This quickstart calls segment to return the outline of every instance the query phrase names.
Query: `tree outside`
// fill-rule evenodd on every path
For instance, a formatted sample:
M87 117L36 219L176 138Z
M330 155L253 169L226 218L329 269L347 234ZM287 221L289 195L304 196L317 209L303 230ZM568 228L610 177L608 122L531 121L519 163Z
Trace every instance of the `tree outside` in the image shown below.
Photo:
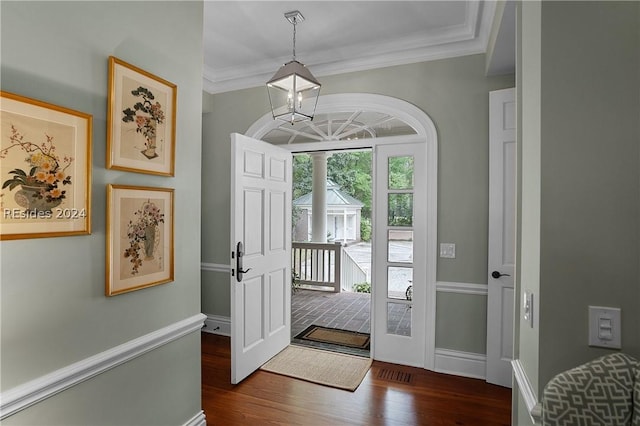
M370 242L372 225L371 221L372 185L372 150L352 151L334 153L327 161L327 177L340 186L343 191L364 203L361 213L361 240ZM389 189L394 190L413 189L413 156L401 156L399 157L390 157L388 165ZM293 162L293 200L312 191L312 178L313 166L311 157L307 154L295 154ZM412 226L413 199L411 194L389 194L389 225L398 226ZM293 215L293 227L299 218L301 212L294 208Z
M358 151L334 153L327 161L327 177L340 186L343 191L364 203L361 213L361 240L370 242L371 236L371 211L372 189L372 154L370 149L365 151ZM293 161L293 200L312 191L312 178L313 166L311 157L307 154L295 154ZM301 213L294 206L293 213L293 224L294 228Z

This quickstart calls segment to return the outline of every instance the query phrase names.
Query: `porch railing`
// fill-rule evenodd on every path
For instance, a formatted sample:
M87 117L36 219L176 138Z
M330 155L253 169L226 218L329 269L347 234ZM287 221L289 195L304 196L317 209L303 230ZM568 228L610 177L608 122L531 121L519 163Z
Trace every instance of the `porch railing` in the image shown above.
M296 242L292 242L292 270L297 275L300 285L305 288L320 290L329 290L337 293L341 291L341 271L342 247L340 242L330 243Z

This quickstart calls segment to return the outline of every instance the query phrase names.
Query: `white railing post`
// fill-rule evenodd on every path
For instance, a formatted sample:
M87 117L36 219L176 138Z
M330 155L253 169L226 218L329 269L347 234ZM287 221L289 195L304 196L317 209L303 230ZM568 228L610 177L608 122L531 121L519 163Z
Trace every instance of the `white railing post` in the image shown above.
M334 278L334 292L339 293L342 291L341 285L341 267L342 251L343 251L341 242L335 242L335 255Z

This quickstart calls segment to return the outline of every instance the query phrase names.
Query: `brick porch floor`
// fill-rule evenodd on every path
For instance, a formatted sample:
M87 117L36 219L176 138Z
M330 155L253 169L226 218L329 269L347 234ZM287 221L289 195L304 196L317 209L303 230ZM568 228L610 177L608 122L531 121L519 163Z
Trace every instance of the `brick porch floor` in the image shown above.
M360 332L365 333L370 333L370 294L345 292L341 293L334 293L301 289L292 294L291 305L292 342L336 351L368 356L370 352L333 345L304 341L294 338L300 333L311 325L316 325L333 328Z

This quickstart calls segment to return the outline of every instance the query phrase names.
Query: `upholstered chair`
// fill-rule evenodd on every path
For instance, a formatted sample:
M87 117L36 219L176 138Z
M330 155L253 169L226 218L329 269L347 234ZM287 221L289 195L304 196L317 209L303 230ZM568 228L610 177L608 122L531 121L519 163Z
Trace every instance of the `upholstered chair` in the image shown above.
M640 365L636 359L621 353L614 353L599 358L555 376L544 388L542 402L542 426L640 426Z

